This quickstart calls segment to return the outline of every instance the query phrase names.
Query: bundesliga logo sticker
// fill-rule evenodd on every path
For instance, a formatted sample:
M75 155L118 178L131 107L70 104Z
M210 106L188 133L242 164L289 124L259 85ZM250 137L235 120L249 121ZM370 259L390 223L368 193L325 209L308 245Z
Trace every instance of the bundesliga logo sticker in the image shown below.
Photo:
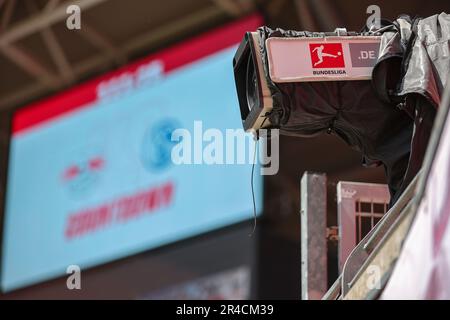
M309 44L311 57L312 67L315 68L345 68L345 63L343 54L342 43L320 43L318 44Z

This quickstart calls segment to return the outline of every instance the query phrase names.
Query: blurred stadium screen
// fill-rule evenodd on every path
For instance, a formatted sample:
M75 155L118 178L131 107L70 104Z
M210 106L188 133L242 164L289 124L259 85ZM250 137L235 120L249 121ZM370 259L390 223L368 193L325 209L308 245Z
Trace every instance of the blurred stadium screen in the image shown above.
M70 89L54 97L20 108L13 114L10 140L6 203L3 213L1 277L1 290L8 291L64 275L68 265L74 264L86 268L252 218L252 202L250 184L251 164L222 166L214 165L176 166L170 160L170 150L174 143L169 138L175 128L185 128L191 131L195 120L203 120L203 128L240 128L240 118L235 90L231 60L244 32L258 27L262 22L260 16L253 15L164 50L101 77ZM257 212L262 210L262 178L259 174L255 176Z

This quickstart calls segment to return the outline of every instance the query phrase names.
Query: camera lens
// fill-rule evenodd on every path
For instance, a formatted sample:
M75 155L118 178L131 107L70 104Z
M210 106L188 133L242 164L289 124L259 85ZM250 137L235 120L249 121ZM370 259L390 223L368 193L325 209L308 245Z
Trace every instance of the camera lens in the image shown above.
M252 109L257 103L258 96L257 95L257 82L256 71L253 64L253 60L251 55L250 54L248 60L247 64L246 81L246 91L247 103L249 111L253 110Z

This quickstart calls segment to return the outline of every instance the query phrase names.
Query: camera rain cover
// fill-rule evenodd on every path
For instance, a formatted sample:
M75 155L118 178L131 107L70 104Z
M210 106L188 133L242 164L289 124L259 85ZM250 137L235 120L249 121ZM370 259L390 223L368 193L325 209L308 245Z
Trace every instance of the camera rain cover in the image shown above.
M259 37L259 49L266 79L273 101L272 109L268 117L272 127L279 127L281 134L306 137L326 132L336 134L351 146L363 154L363 165L384 165L391 194L395 198L398 191L402 189L403 178L407 168L410 154L410 144L413 131L413 120L404 112L396 108L396 104L380 101L372 87L370 71L378 60L369 51L375 51L378 55L377 41L370 41L364 45L356 45L352 53L349 43L331 38L327 39L327 34L318 32L274 30L267 27L262 27L257 30ZM303 45L298 41L298 48L290 52L282 65L270 60L282 50L283 42L294 42L296 38L312 40ZM294 74L296 69L300 70L302 66L310 72L310 76L300 80L297 73L289 79L289 72ZM359 37L354 33L348 39ZM371 46L372 50L367 50L367 45ZM271 43L279 47L270 47ZM347 80L349 72L353 72Z

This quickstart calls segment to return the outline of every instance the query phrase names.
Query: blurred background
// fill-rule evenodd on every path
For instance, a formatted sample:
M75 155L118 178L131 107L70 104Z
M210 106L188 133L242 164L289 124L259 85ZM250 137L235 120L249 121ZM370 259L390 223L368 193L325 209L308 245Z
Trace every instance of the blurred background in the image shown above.
M450 10L450 1L296 0L149 0L82 0L78 1L48 0L0 0L0 22L1 198L2 258L1 269L2 299L47 298L80 299L161 299L182 298L205 299L300 299L300 178L305 171L327 172L330 195L340 180L385 183L383 168L362 168L360 156L331 134L308 139L280 137L280 171L274 176L257 177L255 183L258 217L256 231L251 237L253 212L250 184L251 166L166 168L159 140L169 129L180 125L190 129L194 120L203 120L207 127L241 128L232 72L232 56L243 34L262 24L294 30L333 31L337 26L358 32L368 19L367 6L375 4L381 7L381 17L392 20L402 13L423 17ZM87 212L101 212L101 207L145 193L164 194L174 184L172 203L161 202L153 214L107 228L99 223L87 231L76 230L73 239L66 226ZM82 290L67 290L66 265L81 265ZM81 30L68 30L66 8L75 3L81 10ZM336 198L329 196L328 226L336 225ZM335 250L330 248L329 283L337 276ZM158 156L141 154L154 147Z

